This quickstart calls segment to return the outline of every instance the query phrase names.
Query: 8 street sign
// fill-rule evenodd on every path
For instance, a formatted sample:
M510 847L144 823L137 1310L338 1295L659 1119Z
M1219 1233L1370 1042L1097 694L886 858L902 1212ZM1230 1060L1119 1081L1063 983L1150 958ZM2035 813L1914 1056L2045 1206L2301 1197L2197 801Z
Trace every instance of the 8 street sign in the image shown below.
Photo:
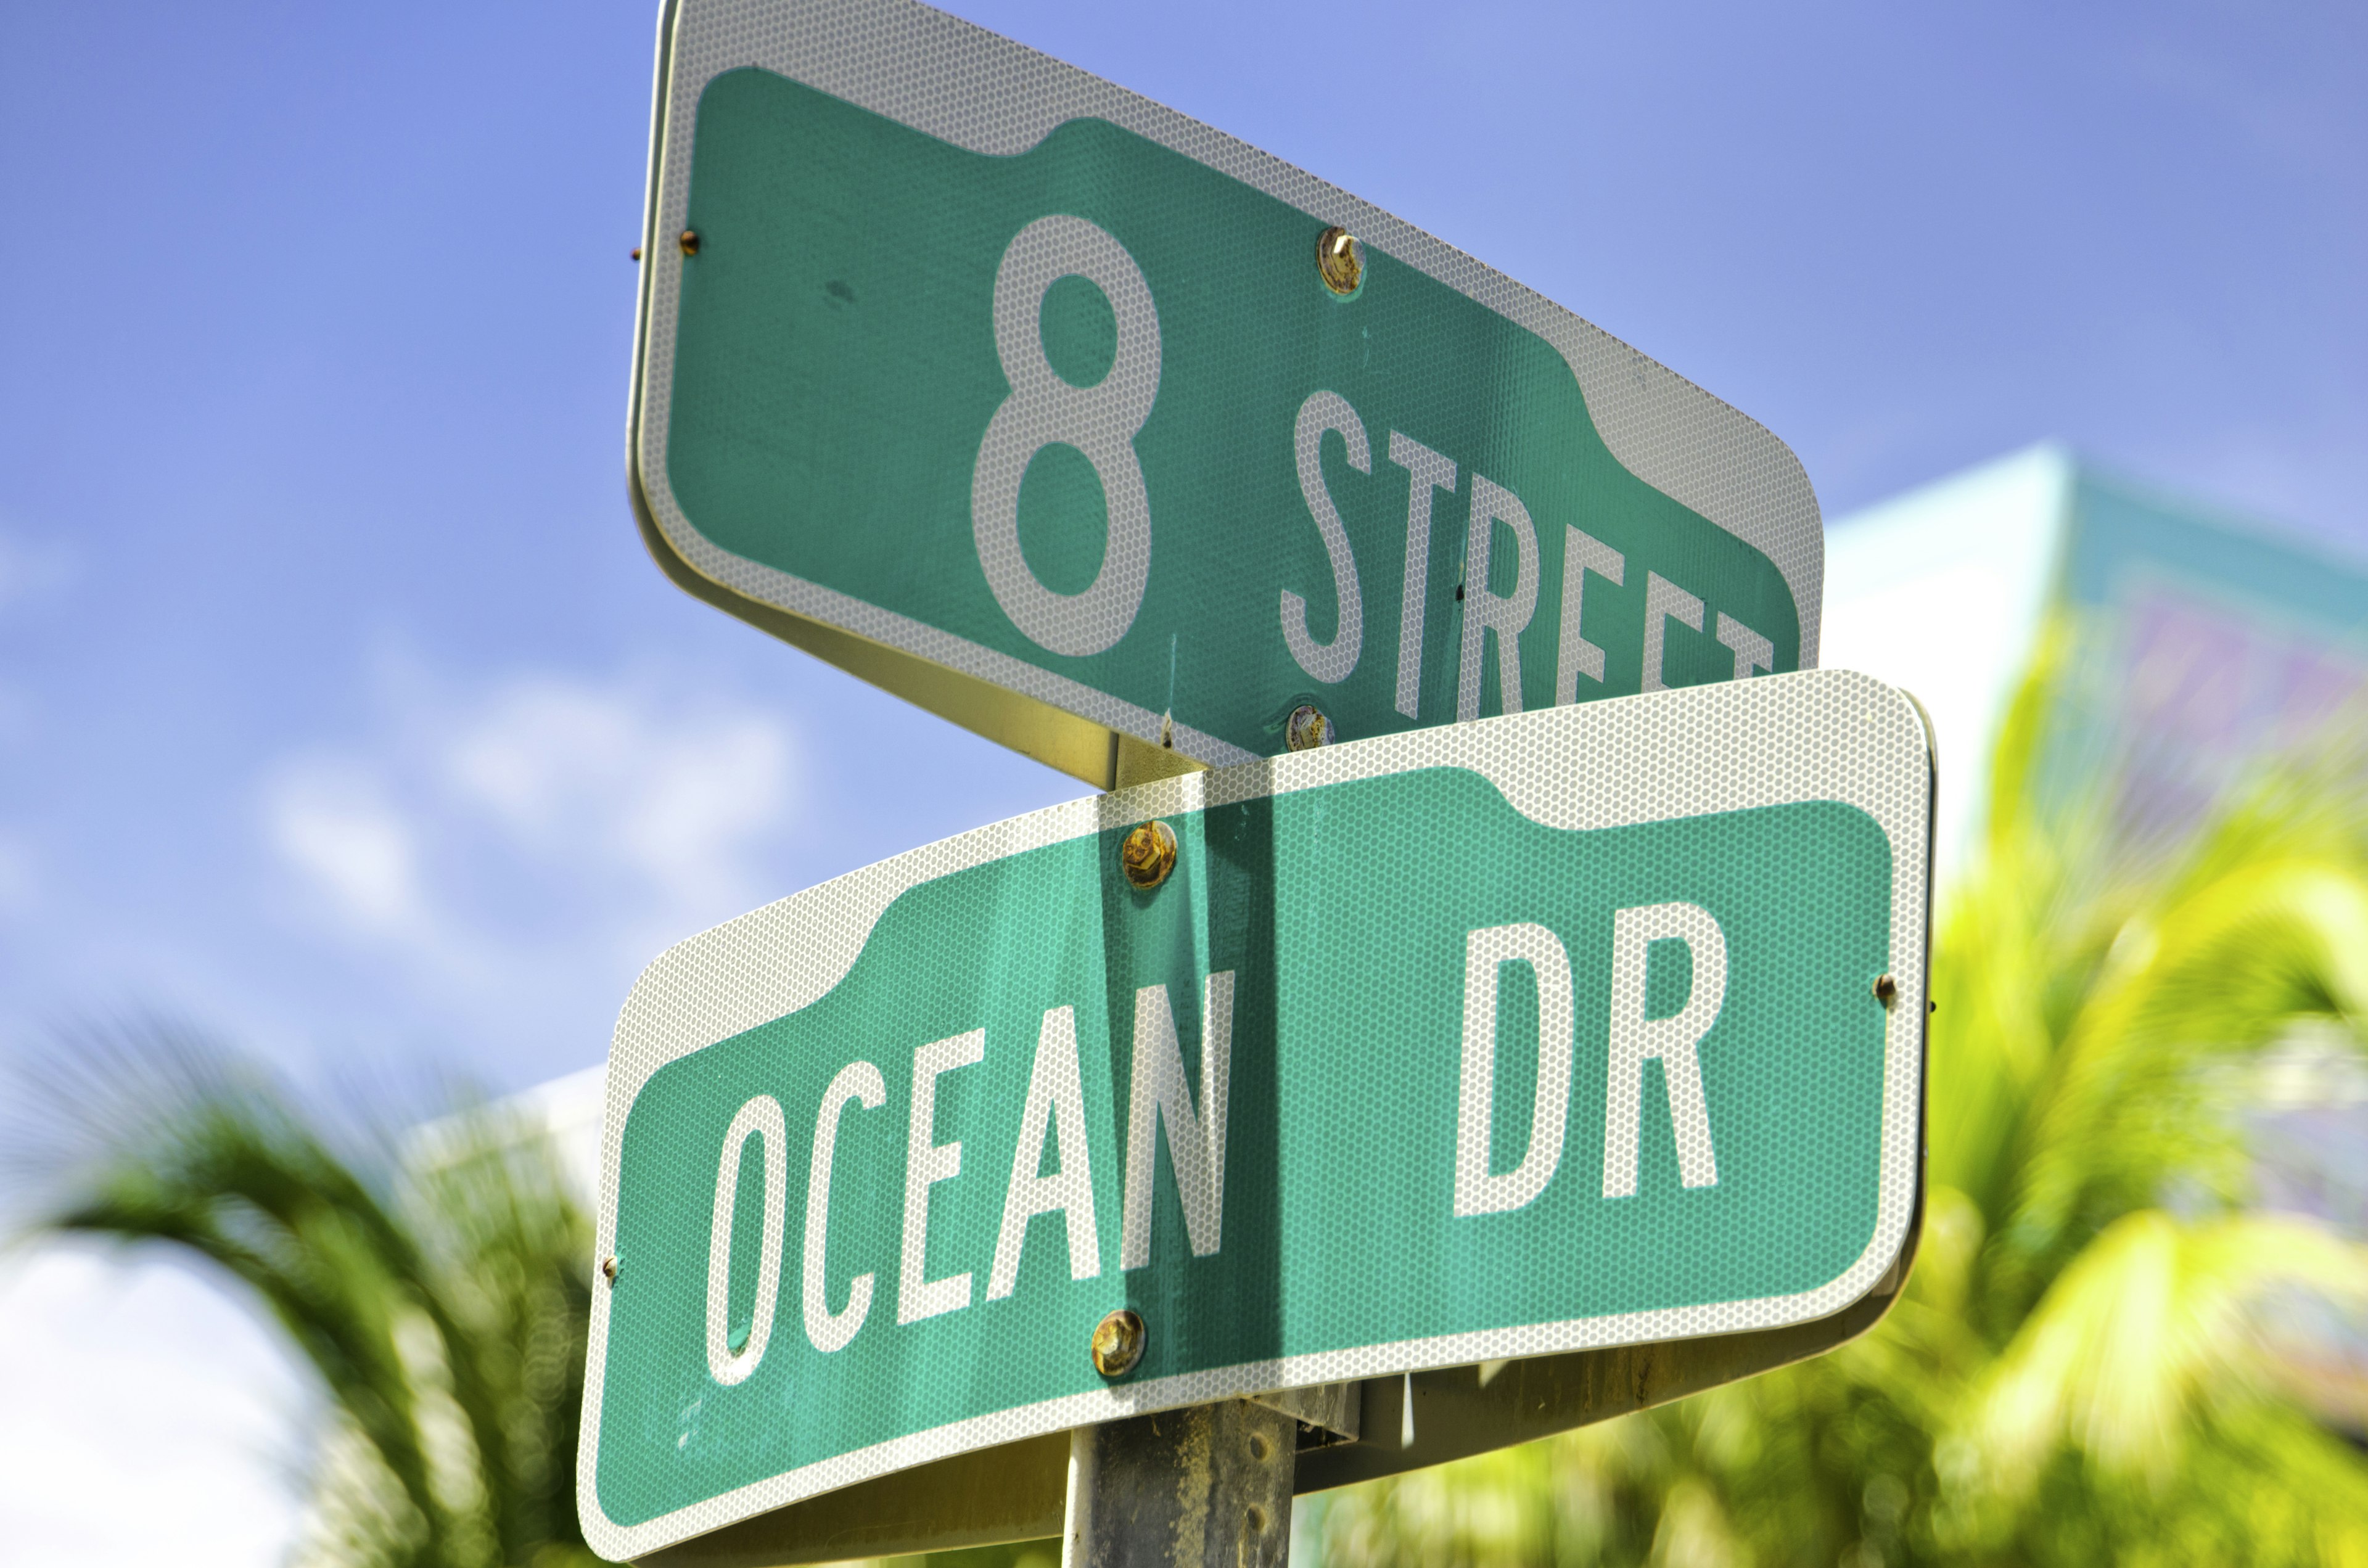
M1894 1271L1911 1233L1918 1182L1931 778L1928 736L1910 701L1862 676L1812 672L1428 730L1154 783L984 828L842 878L692 938L654 962L626 1003L610 1060L598 1233L615 1270L595 1301L578 1494L588 1540L608 1557L638 1556L763 1512L916 1465L1118 1416L1272 1390L1610 1346L1782 1328L1844 1312ZM1140 1363L1100 1369L1087 1352L1097 1324L1125 1308L1148 1328Z
M1823 548L1816 501L1795 458L1763 428L1581 320L1429 236L1298 170L1131 93L905 0L678 0L664 18L631 444L632 486L649 547L686 588L956 721L1100 785L1176 770L1158 747L1212 766L1280 753L1292 711L1313 706L1339 739L1816 665Z

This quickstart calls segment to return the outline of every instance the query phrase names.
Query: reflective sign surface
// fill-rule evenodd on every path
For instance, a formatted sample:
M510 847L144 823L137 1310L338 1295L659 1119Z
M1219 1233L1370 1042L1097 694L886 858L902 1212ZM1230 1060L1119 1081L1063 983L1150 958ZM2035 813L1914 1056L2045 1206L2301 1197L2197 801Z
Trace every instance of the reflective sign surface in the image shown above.
M1847 1308L1892 1267L1908 1233L1917 1183L1930 755L1911 703L1862 676L1813 672L1413 733L1165 781L984 828L825 884L686 942L654 963L627 1005L612 1055L599 1237L619 1270L596 1302L581 1490L595 1545L621 1557L889 1471L1116 1415L1277 1388L1802 1323ZM1087 1354L1095 1325L1124 1307L1149 1328L1141 1363L1112 1380ZM1174 867L1147 889L1125 873L1126 835L1155 820L1174 835Z
M1815 665L1823 550L1815 500L1793 456L1762 428L1571 314L1381 211L1151 102L916 5L685 4L667 25L636 389L632 460L646 537L672 574L695 592L1006 743L1109 785L1116 734L1214 766L1281 752L1292 710L1315 706L1339 739Z

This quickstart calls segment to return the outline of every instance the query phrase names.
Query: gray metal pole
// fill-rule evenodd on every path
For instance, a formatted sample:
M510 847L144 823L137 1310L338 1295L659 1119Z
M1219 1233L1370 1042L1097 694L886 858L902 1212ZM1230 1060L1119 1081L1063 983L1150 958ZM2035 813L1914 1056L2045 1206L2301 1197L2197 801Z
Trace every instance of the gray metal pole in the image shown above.
M1263 1404L1237 1399L1076 1429L1072 1435L1063 1562L1071 1568L1281 1568L1288 1557L1297 1424L1294 1417Z

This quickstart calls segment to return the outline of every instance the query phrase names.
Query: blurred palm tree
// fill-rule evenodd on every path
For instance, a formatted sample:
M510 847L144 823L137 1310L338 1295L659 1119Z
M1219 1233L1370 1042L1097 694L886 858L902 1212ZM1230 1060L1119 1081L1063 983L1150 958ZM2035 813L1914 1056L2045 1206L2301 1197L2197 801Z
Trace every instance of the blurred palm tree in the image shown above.
M234 1279L267 1312L317 1377L327 1405L299 1560L373 1568L543 1568L586 1562L572 1494L589 1298L590 1233L539 1132L478 1107L397 1142L359 1133L337 1145L276 1081L169 1026L148 1025L74 1040L18 1102L17 1152L38 1193L30 1233L105 1237L176 1248Z
M1877 1330L1826 1357L1685 1402L1533 1445L1336 1494L1325 1517L1330 1562L1776 1564L2195 1562L2368 1563L2368 1461L2294 1402L2263 1340L2260 1312L2288 1292L2368 1301L2368 1254L2312 1219L2252 1208L2245 1076L2268 1051L2306 1028L2357 1051L2368 1022L2368 813L2358 760L2283 773L2232 799L2178 844L2129 842L2099 806L2051 799L2041 761L2057 659L2046 653L2017 701L1996 758L1984 855L1947 905L1934 943L1927 1229L1908 1290Z

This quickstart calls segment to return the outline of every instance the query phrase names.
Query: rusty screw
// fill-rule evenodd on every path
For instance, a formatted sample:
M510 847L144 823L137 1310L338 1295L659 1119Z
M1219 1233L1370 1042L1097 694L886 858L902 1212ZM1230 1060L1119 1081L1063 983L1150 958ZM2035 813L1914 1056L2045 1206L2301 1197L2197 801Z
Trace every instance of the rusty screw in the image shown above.
M686 229L679 234L678 243L681 253L686 258L695 256L699 252L700 245L700 238L695 230Z
M1107 1314L1095 1328L1090 1346L1092 1361L1099 1374L1113 1380L1127 1375L1139 1364L1147 1342L1147 1328L1142 1317L1131 1308L1121 1308Z
M1334 738L1331 726L1326 715L1311 705L1302 704L1294 709L1289 716L1286 726L1286 739L1289 749L1294 752L1315 749L1330 743Z
M1177 858L1177 841L1171 829L1163 822L1156 820L1140 824L1127 834L1121 846L1121 865L1127 881L1137 890L1148 892L1159 887L1172 871Z
M1345 297L1357 293L1362 279L1361 246L1346 229L1335 225L1325 230L1319 237L1317 257L1319 274L1326 288L1337 295Z
M1898 988L1894 977L1887 972L1878 976L1873 983L1873 994L1884 1007L1889 1008L1896 998Z
M605 1278L612 1284L617 1279L620 1270L619 1261L613 1255L605 1258L601 1266L601 1271Z

